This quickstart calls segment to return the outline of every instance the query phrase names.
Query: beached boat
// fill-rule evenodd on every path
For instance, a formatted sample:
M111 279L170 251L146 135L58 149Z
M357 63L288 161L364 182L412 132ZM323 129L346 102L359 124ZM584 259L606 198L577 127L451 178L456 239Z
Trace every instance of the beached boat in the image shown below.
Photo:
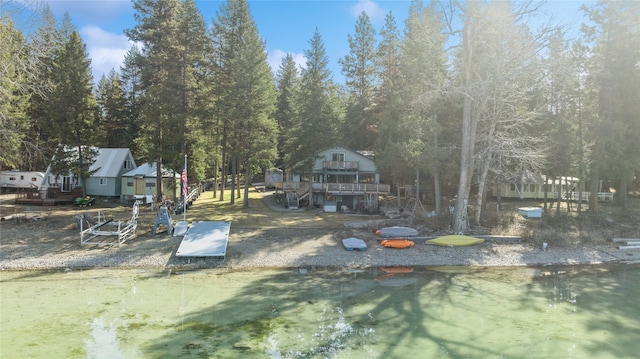
M414 242L410 240L402 239L389 239L387 240L382 240L381 243L384 247L393 248L406 248L410 247L414 245Z
M367 246L365 242L361 239L359 239L354 237L350 237L342 240L344 246L346 250L351 251L357 250L358 251L362 251L366 250Z
M448 235L425 241L426 244L431 244L443 246L468 246L476 244L483 243L485 239L478 238L462 235Z
M395 238L402 237L409 237L418 235L418 231L415 228L396 226L388 227L379 229L376 233L382 237L388 238L395 237Z

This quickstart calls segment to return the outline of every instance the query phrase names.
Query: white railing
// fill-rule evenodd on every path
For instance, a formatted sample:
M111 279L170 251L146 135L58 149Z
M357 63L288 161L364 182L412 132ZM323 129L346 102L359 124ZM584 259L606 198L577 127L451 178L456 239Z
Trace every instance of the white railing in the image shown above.
M313 183L312 188L314 192L350 193L375 193L388 194L390 191L390 185L386 184L356 183ZM299 191L301 187L307 186L308 182L283 182L283 191Z
M562 195L563 199L567 199L575 201L581 200L587 202L589 201L591 193L589 192L569 192ZM598 192L598 201L603 202L613 202L613 192ZM581 198L580 196L581 193Z

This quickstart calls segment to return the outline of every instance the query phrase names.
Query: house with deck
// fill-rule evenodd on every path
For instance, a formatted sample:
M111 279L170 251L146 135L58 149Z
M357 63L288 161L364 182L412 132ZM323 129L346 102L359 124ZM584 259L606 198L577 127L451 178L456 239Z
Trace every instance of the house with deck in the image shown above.
M128 148L98 148L94 163L90 166L89 170L92 174L90 177L85 179L83 184L77 175L71 172L61 175L56 175L51 172L51 167L48 168L45 174L44 179L40 188L40 192L45 193L51 192L70 193L76 188L84 187L87 195L91 196L120 197L121 193L121 175L125 172L134 169L136 166L133 156Z
M315 207L320 208L328 212L350 212L377 213L379 209L379 202L380 196L388 195L390 191L390 185L380 183L380 177L373 159L373 152L358 151L342 146L336 146L317 151L314 155L315 159L311 176L304 181L302 174L294 173L288 173L282 186L286 199L286 205L293 209L298 208L304 203L308 203Z

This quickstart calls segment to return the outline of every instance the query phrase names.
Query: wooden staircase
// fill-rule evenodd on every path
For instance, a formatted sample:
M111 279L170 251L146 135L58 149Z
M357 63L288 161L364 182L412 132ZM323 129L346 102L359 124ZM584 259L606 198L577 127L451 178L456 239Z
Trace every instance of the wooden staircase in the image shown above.
M288 208L293 209L298 209L300 206L300 201L308 197L310 193L310 188L309 183L305 183L298 188L294 191L286 193L287 199Z

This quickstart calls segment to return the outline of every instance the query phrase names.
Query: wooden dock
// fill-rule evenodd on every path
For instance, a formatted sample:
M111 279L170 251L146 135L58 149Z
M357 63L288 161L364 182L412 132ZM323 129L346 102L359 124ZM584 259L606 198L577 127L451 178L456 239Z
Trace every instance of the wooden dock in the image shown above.
M231 222L227 221L204 221L200 222L196 221L191 223L176 253L176 257L225 257L227 248Z

